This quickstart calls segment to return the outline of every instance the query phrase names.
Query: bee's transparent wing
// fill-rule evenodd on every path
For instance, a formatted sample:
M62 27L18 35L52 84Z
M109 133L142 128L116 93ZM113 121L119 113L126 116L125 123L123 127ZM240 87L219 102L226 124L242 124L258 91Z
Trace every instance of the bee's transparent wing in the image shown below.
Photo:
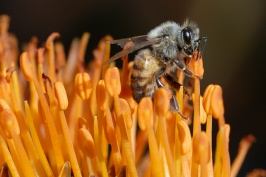
M136 36L134 37L121 39L109 41L111 45L112 44L116 44L123 48L124 48L125 45L129 42L131 42L135 44L135 45L143 42L148 41L147 35L143 35L139 36Z
M140 49L150 45L152 45L160 42L161 39L159 38L155 38L157 39L150 39L140 43L135 43L132 41L126 41L128 42L132 42L129 47L124 50L123 50L119 52L113 56L107 61L103 64L106 64L116 60L128 54ZM121 42L118 41L120 40L117 40L116 44L122 44L124 42L124 39L122 39L123 41ZM127 40L130 39L129 37ZM125 41L125 43L124 46L126 43Z

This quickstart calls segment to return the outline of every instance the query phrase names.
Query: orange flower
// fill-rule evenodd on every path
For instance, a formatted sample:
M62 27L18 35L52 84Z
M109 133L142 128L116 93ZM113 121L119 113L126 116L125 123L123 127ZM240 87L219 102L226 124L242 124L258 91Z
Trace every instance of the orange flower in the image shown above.
M130 88L130 75L132 67L132 62L128 62L128 56L123 56L123 68L119 69L112 63L102 64L110 58L110 43L105 42L113 38L107 36L100 41L97 49L93 50L94 58L86 68L84 64L84 57L90 34L85 32L80 39L73 39L68 57L64 52L63 44L54 42L55 38L59 37L59 33L53 33L48 37L45 48L37 48L37 38L33 38L24 52L20 55L20 69L13 60L7 59L5 53L13 53L9 56L16 56L16 51L4 47L9 40L8 30L9 20L8 16L0 16L1 23L0 42L0 152L0 163L3 175L22 176L39 176L43 177L66 176L119 176L203 176L230 176L230 160L228 147L230 127L225 121L221 86L211 84L206 90L202 98L200 90L200 77L195 77L194 82L193 100L194 116L189 118L193 120L193 132L192 137L186 121L177 113L169 110L169 90L162 88L157 89L153 100L148 97L143 98L138 105L133 99ZM233 164L231 175L235 176L251 144L251 141L243 141L241 145L238 156ZM204 71L202 58L196 60L197 54L195 53L188 67L196 76L203 76ZM219 125L214 164L212 158L212 115L218 119ZM183 92L188 93L182 86L176 95L181 111L184 107ZM202 128L202 124L207 124L206 133ZM24 77L20 77L21 72Z

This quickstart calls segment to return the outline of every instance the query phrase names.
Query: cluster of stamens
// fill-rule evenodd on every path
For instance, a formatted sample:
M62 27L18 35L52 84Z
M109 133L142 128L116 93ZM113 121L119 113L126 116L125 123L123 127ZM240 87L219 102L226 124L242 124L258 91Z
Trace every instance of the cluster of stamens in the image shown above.
M200 90L200 82L199 78L194 78L193 96L193 108L187 104L187 100L183 93L183 87L178 91L176 96L180 106L180 110L189 117L193 117L193 132L191 136L188 121L183 119L178 113L169 110L169 94L165 88L159 88L155 93L154 100L148 97L143 98L138 105L133 99L130 88L130 72L132 65L127 56L122 57L123 65L121 71L112 63L102 64L110 58L110 44L105 41L112 39L108 35L100 41L98 47L93 52L95 58L85 67L84 57L90 34L84 33L81 39L74 39L71 45L68 57L64 52L63 44L54 40L60 36L57 32L51 34L43 47L37 48L37 39L33 38L26 46L25 51L18 57L16 39L7 31L9 23L9 17L4 15L0 19L7 23L2 23L0 37L0 155L1 174L16 176L34 177L73 176L128 176L132 177L141 176L161 177L166 176L183 176L222 177L235 176L253 139L244 145L240 145L246 149L231 168L228 146L230 126L225 123L222 90L219 85L209 85L201 97ZM188 68L197 76L203 76L203 60L195 52ZM212 153L212 122L214 116L219 124L215 154ZM182 72L178 72L179 83L183 82ZM206 124L206 130L203 130L201 124ZM17 58L20 58L18 67Z

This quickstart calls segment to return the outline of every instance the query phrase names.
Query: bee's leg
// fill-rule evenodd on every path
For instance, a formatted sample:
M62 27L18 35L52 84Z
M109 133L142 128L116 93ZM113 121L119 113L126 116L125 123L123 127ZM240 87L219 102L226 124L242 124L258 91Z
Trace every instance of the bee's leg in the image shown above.
M159 78L163 75L166 80L168 79L171 80L170 86L171 85L176 87L173 88L179 88L176 90L180 90L179 89L181 85L182 84L180 84L174 80L171 76L165 73L164 75L164 73L166 69L165 67L161 69L155 76L156 83L158 87L164 87L163 83L161 82ZM176 99L175 95L172 95L171 99L170 100L170 109L176 112L178 112L178 113L182 118L187 119L189 118L185 116L181 113L181 112L179 108L179 106ZM186 89L184 93L187 93ZM189 96L190 98L190 95Z
M201 79L202 79L202 76L198 76L194 75L191 71L187 69L186 65L184 64L180 61L175 59L175 60L172 61L177 65L178 68L184 71L184 73L190 77L195 77Z
M155 76L156 83L158 87L164 87L163 83L160 81L160 78L164 73L166 69L166 67L163 67L162 69L158 71L158 72Z
M182 84L179 83L168 74L166 72L163 77L164 77L168 84L176 90L179 91L179 90L182 85ZM183 88L183 94L189 97L190 101L191 100L191 96L188 92L184 86Z
M178 112L178 113L182 118L187 119L189 118L185 116L181 113L181 112L177 101L175 96L173 95L171 99L170 100L170 109L174 111Z

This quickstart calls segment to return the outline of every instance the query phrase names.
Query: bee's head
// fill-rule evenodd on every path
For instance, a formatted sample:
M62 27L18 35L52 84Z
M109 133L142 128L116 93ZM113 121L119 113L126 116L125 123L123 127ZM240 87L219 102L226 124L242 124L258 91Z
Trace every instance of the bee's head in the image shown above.
M179 33L177 39L178 37L178 45L179 51L183 53L188 56L192 56L190 55L194 54L192 53L198 49L199 42L198 44L199 38L199 29L196 23L187 19L181 27L181 33Z

